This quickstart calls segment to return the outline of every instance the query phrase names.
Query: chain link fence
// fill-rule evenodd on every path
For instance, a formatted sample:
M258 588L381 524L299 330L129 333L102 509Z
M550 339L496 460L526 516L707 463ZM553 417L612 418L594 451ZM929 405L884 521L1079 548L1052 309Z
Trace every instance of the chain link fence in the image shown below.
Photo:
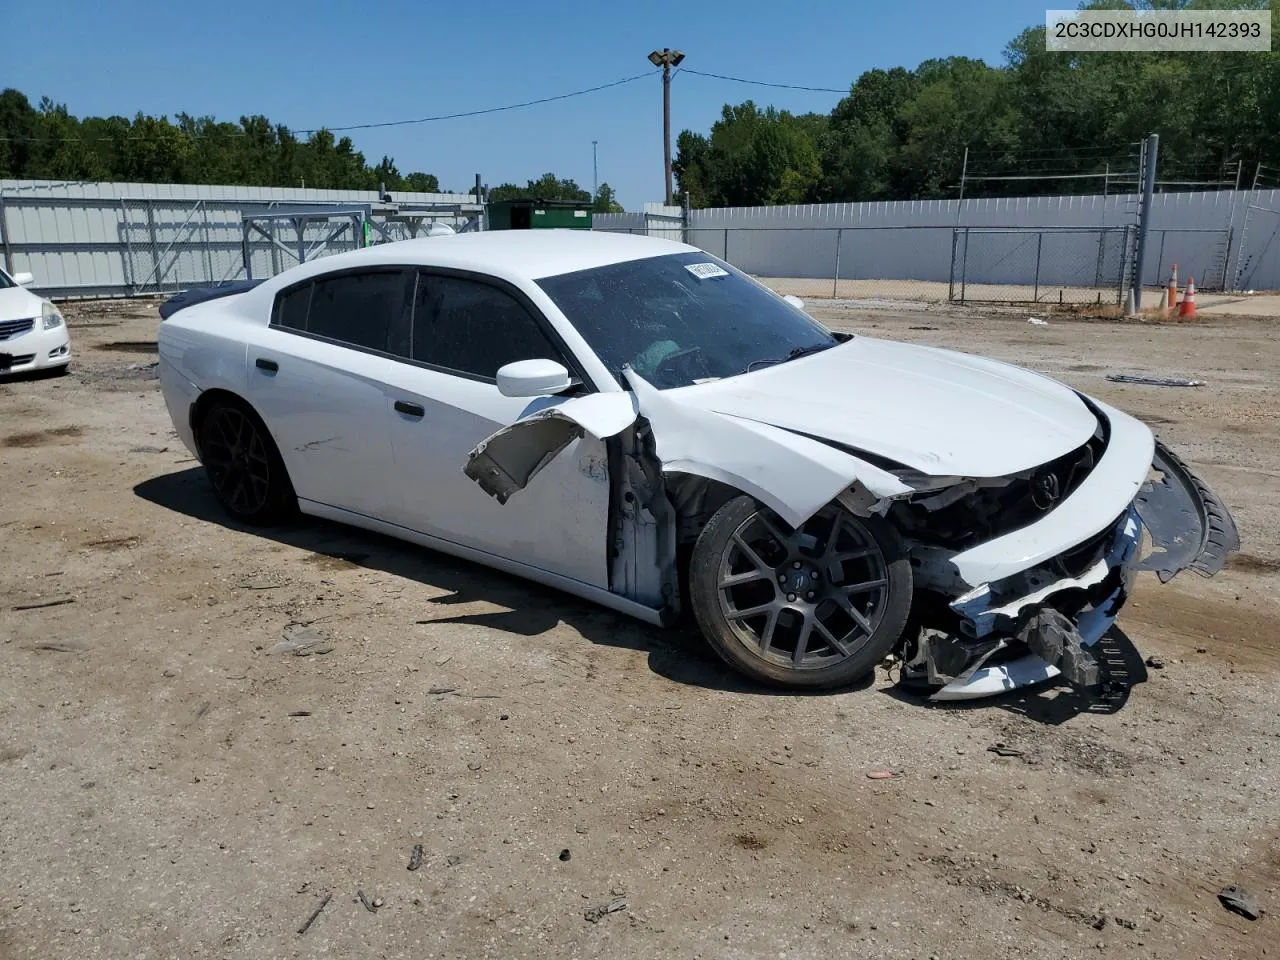
M1121 305L1128 280L1136 227L987 227L965 226L788 227L705 227L694 225L685 230L686 241L761 279L778 292L811 298L829 298L873 303L895 301ZM645 227L612 228L612 232L648 233ZM1153 231L1154 235L1197 231ZM1153 244L1165 238L1153 236Z

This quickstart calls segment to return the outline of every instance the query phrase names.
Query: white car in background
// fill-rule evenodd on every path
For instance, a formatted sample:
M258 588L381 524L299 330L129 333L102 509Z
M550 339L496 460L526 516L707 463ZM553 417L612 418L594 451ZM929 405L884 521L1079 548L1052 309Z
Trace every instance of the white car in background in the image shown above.
M61 313L52 302L25 289L35 281L31 273L22 272L11 275L0 268L0 375L66 368L71 358L69 334Z
M231 516L245 523L275 523L299 511L378 531L530 578L655 624L671 624L690 610L711 647L730 665L759 681L800 690L847 686L893 652L901 657L903 680L945 700L985 696L1061 675L1080 687L1097 685L1101 668L1091 649L1113 622L1138 572L1215 574L1239 545L1233 520L1213 494L1136 419L1040 374L956 352L828 331L796 306L729 265L691 246L659 239L582 231L503 231L385 244L300 265L268 280L166 304L159 334L160 379L171 418Z

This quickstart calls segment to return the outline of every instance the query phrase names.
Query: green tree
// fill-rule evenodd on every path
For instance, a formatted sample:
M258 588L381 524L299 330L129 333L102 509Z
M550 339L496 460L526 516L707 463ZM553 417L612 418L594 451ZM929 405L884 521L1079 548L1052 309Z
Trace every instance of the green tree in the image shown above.
M559 201L590 202L592 198L589 192L581 188L572 179L558 178L549 171L536 180L529 180L523 187L510 183L504 183L490 190L489 199L495 201L515 199L537 199Z
M623 213L624 207L616 201L615 190L606 182L600 184L593 202L593 211L600 213Z

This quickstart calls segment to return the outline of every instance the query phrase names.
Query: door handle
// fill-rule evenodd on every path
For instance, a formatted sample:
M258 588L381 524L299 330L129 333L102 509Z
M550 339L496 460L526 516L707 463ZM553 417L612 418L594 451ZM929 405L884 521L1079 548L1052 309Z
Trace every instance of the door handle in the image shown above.
M417 403L400 400L394 401L394 409L398 412L414 418L420 418L424 416L425 411L423 406Z
M276 361L259 357L255 361L255 366L261 370L272 373L278 372L279 366Z

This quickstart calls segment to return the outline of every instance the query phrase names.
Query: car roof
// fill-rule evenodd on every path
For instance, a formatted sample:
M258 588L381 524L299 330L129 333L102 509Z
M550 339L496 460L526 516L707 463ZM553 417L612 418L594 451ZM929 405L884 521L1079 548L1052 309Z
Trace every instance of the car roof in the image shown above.
M249 294L272 298L280 289L310 277L337 271L387 264L433 266L478 272L513 280L532 280L625 262L678 253L696 252L697 248L678 242L645 236L576 229L534 229L489 231L398 241L308 261L272 277Z

